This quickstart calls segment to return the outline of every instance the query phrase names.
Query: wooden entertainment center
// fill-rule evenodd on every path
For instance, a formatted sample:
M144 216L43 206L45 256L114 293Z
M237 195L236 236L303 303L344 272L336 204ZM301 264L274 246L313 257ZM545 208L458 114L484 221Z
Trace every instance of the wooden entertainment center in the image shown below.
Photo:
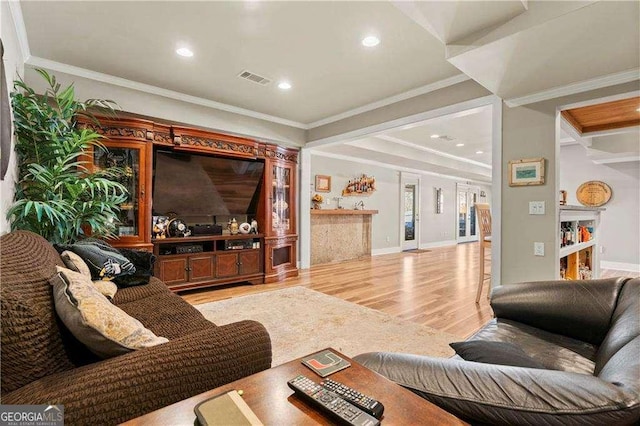
M276 282L285 278L298 275L296 217L297 196L296 187L298 150L240 137L218 133L206 130L156 122L148 119L128 118L100 118L100 124L82 120L80 126L93 129L105 137L103 141L110 154L97 151L89 153L94 168L116 165L126 170L122 182L130 191L129 199L121 207L116 240L110 242L113 246L153 251L157 257L154 274L175 291L247 281L253 284ZM264 163L264 171L259 185L260 189L255 216L260 233L231 235L225 228L223 235L204 235L168 238L152 238L153 191L154 151L159 149L179 153L194 153L221 158L250 160ZM203 193L202 198L207 198L210 194Z

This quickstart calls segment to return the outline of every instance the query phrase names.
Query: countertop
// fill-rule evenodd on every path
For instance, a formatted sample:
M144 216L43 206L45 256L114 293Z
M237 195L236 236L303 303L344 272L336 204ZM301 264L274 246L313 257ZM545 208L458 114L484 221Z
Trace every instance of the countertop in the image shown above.
M378 214L378 210L365 210L343 209L325 209L327 210L319 209L311 209L311 214L314 215L371 215Z
M607 210L603 207L590 207L586 206L570 205L561 205L559 206L560 210L581 211L604 211Z

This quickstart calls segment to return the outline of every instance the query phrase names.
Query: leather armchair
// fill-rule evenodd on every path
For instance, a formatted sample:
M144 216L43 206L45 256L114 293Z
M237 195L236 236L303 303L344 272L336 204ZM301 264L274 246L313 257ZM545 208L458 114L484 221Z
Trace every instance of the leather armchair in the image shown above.
M567 425L636 424L640 419L640 300L640 279L605 279L586 281L555 281L524 283L497 287L492 293L491 303L496 317L469 339L510 342L519 346L546 369L538 369L469 362L457 357L447 359L379 352L359 355L355 360L389 378L455 415L474 424L547 425Z

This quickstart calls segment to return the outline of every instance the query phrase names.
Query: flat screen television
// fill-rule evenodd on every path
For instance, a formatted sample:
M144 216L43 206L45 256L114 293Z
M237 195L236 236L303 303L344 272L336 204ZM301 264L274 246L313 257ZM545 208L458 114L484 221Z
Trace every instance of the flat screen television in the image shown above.
M183 153L161 150L157 150L154 154L153 203L153 215L165 215L169 212L173 212L180 218L189 222L191 217L227 216L256 215L263 177L264 162L257 160L244 160L210 156L202 154Z

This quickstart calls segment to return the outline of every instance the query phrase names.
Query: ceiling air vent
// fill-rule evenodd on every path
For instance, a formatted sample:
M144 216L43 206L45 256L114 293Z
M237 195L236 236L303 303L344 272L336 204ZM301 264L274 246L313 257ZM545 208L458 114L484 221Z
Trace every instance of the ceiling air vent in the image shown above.
M270 79L261 76L246 70L244 70L237 76L239 77L250 81L264 86L268 84L272 81Z

